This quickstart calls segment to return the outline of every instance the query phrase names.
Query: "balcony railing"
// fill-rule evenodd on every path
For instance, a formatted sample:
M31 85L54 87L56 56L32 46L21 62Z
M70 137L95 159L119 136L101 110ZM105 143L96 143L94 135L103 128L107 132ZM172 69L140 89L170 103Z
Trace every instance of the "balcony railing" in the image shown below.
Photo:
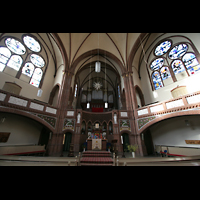
M12 107L20 109L25 110L42 113L44 114L45 113L49 115L53 115L55 116L57 112L57 108L54 107L50 105L43 103L37 102L39 101L34 100L24 97L14 94L1 90L0 91L0 104L1 106Z
M182 96L181 97L172 99L158 103L147 106L142 107L137 109L137 118L142 118L148 116L164 114L170 113L172 112L183 111L200 107L200 91L193 93Z

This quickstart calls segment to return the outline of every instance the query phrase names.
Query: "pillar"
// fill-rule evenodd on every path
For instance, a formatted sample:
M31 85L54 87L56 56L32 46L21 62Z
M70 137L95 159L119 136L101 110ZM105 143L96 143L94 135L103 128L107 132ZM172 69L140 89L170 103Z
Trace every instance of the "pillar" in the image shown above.
M128 118L130 121L131 129L130 140L130 144L138 144L139 147L137 151L136 150L136 155L144 156L143 155L142 143L140 135L137 132L137 125L136 127L137 119L136 104L137 100L136 99L136 94L133 79L132 75L132 71L129 71L123 74L125 89L126 87L126 107L128 114Z
M70 95L71 82L73 74L73 73L70 72L68 70L63 76L63 80L61 86L61 90L60 95L58 98L58 104L57 115L56 113L57 120L55 130L52 135L51 139L49 140L48 151L50 156L59 156L62 154L63 148L63 131L64 119L66 116L67 109L68 107L68 103Z

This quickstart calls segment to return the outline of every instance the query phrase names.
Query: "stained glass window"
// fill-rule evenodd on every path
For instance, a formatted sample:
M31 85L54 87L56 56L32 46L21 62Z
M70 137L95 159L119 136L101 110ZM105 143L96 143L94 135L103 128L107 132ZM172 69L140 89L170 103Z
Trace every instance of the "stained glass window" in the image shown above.
M75 87L75 92L74 96L76 97L77 93L77 83Z
M34 54L31 54L30 59L33 64L38 67L44 67L45 63L42 57L38 55Z
M2 72L3 71L5 67L7 62L11 55L11 53L9 49L5 47L0 47L0 72Z
M36 87L40 87L39 86L42 76L43 72L42 71L40 68L36 68L33 75L31 80L30 83L32 85Z
M34 38L29 36L24 36L26 37L23 37L24 42L29 49L35 52L39 52L41 50L41 46L40 45Z
M155 89L156 90L162 87L163 87L163 85L159 72L155 71L152 75L153 82Z
M200 70L200 66L197 60L195 55L192 53L186 53L183 57L182 59L190 75L194 74L198 71Z
M150 68L153 70L157 70L162 67L162 66L164 63L164 59L163 58L159 58L155 60L151 63Z
M169 58L172 59L176 59L184 55L188 48L189 47L185 44L180 44L178 45L173 48L172 49L169 53Z
M12 56L11 56L10 60L8 62L7 66L8 66L18 71L21 66L21 65L23 61L21 57L22 56L14 55Z
M171 63L173 64L171 65L175 75L176 74L177 74L182 72L186 70L185 69L181 60L175 60Z
M13 52L17 54L18 54L22 55L26 53L26 50L23 44L13 38L7 38L5 41L6 44L9 49Z
M164 80L170 77L171 77L171 75L168 67L162 67L160 71L162 79Z
M156 56L160 56L164 54L169 50L171 46L171 42L169 41L165 41L163 42L159 45L157 46L155 50L155 54Z
M5 67L9 67L29 77L30 77L30 84L36 87L39 87L43 74L43 70L41 70L45 65L45 61L39 53L41 50L41 46L39 42L35 38L30 35L25 35L22 42L21 43L19 38L19 40L12 37L5 38L5 42L4 47L0 47L0 72L4 71ZM26 52L27 48L33 53L29 56L27 55L30 55ZM37 52L38 54L37 54L33 52ZM22 67L22 65L23 61L24 63ZM17 77L21 77L19 76L17 75ZM27 60L22 60L25 59Z
M2 72L4 70L5 66L4 64L0 63L0 72Z
M152 48L152 51L155 57L155 59L151 62L149 66L150 68L153 72L151 77L156 90L164 86L164 84L168 84L171 82L162 82L170 77L171 77L174 82L183 78L197 73L200 72L200 64L197 59L195 53L196 52L188 52L187 54L188 49L193 49L192 45L189 43L185 43L181 42L178 44L173 45L173 41L170 39L165 39L165 41L161 41L154 49L154 53ZM174 76L180 73L184 76ZM169 60L171 59L172 61ZM173 74L172 72L173 69Z
M30 77L32 76L34 69L35 68L33 64L29 62L27 63L26 63L22 70L22 73Z

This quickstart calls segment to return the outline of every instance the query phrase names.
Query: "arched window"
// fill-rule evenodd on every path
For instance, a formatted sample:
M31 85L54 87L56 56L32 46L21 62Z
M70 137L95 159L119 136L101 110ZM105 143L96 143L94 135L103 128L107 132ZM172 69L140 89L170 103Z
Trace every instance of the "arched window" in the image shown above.
M22 79L30 82L28 83L34 86L39 88L40 84L40 83L44 74L44 71L47 66L46 65L45 59L40 55L42 50L42 47L40 43L35 38L28 34L25 35L22 35L22 40L19 39L14 37L4 37L5 46L0 46L0 72L4 72L4 71L7 67L15 70L18 71L16 78L20 78L21 76L25 76L29 78L24 79ZM9 73L8 69L5 73Z
M167 78L171 77L171 75L169 69L170 68L163 66L165 67L162 67L160 71L162 79L162 80L166 80Z
M120 99L121 94L120 96L120 86L118 84L118 96Z
M31 78L30 84L36 87L39 87L39 84L41 80L42 76L43 73L41 69L37 68L36 68L33 74L32 79Z
M200 66L194 54L195 53L186 53L183 57L182 59L184 64L185 64L185 65L187 69L190 74L190 75L194 74L198 71L200 70Z
M150 71L153 71L151 77L153 84L155 90L164 87L164 84L168 84L174 81L176 81L184 78L185 77L192 75L200 71L200 65L196 57L194 52L189 52L190 43L186 42L184 43L182 42L177 44L177 43L173 45L173 41L169 39L166 39L161 41L158 45L154 47L153 52L154 57L152 61L150 62L149 67ZM166 82L165 80L169 78L171 78L172 79Z
M186 70L185 69L181 60L174 60L171 65L171 66L173 70L174 74L177 74L182 72Z
M77 83L75 86L75 90L74 97L78 96L77 95Z
M21 66L23 61L21 57L22 56L16 55L12 55L10 59L7 64L7 66L8 66L16 70L17 72L19 70Z
M35 68L33 64L29 62L27 62L22 69L22 73L30 77L31 77Z
M3 71L5 67L7 62L9 59L11 55L11 53L9 49L5 47L0 47L0 72L2 72Z

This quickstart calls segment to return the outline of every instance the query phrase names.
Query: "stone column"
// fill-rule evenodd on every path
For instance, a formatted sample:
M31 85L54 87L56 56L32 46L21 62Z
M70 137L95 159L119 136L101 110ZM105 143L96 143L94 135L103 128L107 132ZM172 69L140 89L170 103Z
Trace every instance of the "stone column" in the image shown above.
M62 130L63 132L64 119L66 116L67 108L70 95L71 82L73 74L68 71L66 72L65 72L61 86L61 94L59 98L58 97L58 102L57 117L56 115L57 119L55 130L55 131L52 135L52 137L49 141L48 147L49 155L52 156L59 156L62 154L63 146L63 135Z

